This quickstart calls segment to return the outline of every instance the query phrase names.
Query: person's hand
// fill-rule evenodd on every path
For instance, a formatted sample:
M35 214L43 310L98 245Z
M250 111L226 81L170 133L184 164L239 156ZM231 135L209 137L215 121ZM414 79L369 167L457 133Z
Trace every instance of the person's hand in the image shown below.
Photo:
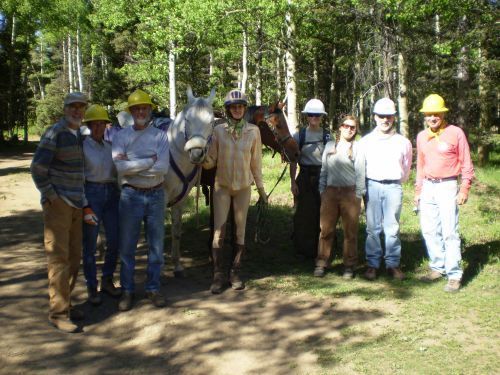
M152 156L153 161L156 162L157 160L158 159L156 154Z
M124 154L119 154L115 156L114 159L119 160L129 160L127 156Z
M415 195L414 198L414 206L417 207L419 206L420 196L421 195Z
M264 204L267 204L268 202L267 194L266 193L264 187L257 188L259 196L259 201Z
M98 218L90 207L87 207L83 208L83 219L86 224L96 226L98 225Z
M466 193L460 192L459 192L457 196L456 201L458 205L462 205L466 203L468 199L468 195Z
M291 184L291 191L294 196L298 196L299 194L299 189L297 183L294 181L292 181Z

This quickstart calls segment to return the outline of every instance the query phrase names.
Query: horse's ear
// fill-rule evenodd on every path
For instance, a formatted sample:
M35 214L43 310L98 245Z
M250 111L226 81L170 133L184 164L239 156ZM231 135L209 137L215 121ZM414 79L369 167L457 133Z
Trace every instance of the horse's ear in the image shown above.
M191 104L195 99L195 98L193 94L192 89L190 85L188 85L186 93L187 93L188 103Z
M285 103L284 102L280 102L279 99L276 104L276 107L280 109L280 110L284 110L283 109L285 105Z
M216 92L215 88L214 86L211 90L210 95L207 99L208 102L211 106L215 98Z

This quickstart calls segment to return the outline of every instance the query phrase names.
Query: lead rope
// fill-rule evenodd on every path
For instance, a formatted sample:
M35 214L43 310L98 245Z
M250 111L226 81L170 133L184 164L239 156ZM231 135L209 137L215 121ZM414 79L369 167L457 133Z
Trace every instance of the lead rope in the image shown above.
M259 198L256 204L257 208L256 227L254 239L254 242L264 245L270 242L270 222L268 212L268 204L263 204ZM271 190L267 196L268 201L269 198L279 183L280 183L284 176L288 166L288 164L286 164L280 176L274 186Z
M196 227L199 228L200 228L200 222L199 207L200 187L201 178L202 168L199 168L196 183L196 194L195 203L196 223Z

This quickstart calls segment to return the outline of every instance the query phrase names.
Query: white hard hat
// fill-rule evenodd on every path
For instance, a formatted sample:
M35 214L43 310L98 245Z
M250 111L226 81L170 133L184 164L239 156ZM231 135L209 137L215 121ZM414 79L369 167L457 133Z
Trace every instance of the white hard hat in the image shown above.
M379 115L395 115L397 112L395 106L395 104L391 99L387 98L381 98L376 102L374 106L373 113Z
M311 113L312 114L317 114L328 115L326 114L324 105L321 100L317 99L310 99L306 104L302 113L305 114Z
M132 115L129 113L125 111L122 111L117 114L117 118L119 123L122 128L128 127L134 125L134 121Z

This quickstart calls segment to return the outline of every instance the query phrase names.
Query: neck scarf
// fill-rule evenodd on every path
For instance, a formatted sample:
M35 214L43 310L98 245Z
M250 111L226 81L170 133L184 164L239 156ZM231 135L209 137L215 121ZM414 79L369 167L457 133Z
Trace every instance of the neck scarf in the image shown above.
M427 128L427 132L428 138L429 141L433 139L435 137L438 142L440 141L439 137L444 131L446 127L446 124L443 120L443 122L438 130L434 132L435 131L432 131L430 127Z
M245 123L245 120L243 119L239 120L235 120L231 118L228 119L228 124L231 130L231 133L238 138L240 137L241 133L241 131Z

